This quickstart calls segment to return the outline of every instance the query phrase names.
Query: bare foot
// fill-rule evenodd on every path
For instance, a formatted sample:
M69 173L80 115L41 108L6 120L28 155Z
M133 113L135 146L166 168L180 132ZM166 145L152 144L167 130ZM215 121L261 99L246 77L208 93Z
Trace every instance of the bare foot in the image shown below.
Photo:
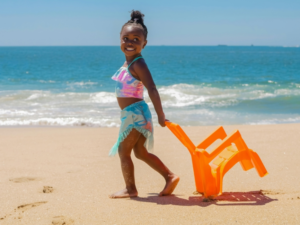
M180 179L178 175L172 174L174 175L170 175L168 181L167 179L166 184L162 192L160 192L159 196L164 196L172 194L172 193L176 187Z
M125 198L136 197L138 196L138 192L136 190L134 191L127 191L129 190L125 188L125 189L122 190L110 195L109 197L112 198Z

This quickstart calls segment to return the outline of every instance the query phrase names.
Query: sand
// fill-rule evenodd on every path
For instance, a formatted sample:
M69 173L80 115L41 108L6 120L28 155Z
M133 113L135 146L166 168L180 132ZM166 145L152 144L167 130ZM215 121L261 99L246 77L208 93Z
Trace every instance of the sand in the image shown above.
M108 152L117 137L118 128L0 128L0 224L56 225L137 224L300 224L300 124L285 124L281 125L238 125L224 126L227 133L239 129L248 146L259 154L269 173L266 177L260 178L254 169L244 172L238 163L225 175L223 189L224 193L214 201L206 202L201 195L194 195L195 187L190 155L187 150L167 128L155 127L155 148L154 153L173 171L181 177L173 196L163 197L157 196L164 186L164 181L162 177L142 162L134 158L136 181L139 193L139 197L132 199L109 199L108 195L124 187L118 156L112 158L108 156ZM214 130L217 126L182 127L196 144Z

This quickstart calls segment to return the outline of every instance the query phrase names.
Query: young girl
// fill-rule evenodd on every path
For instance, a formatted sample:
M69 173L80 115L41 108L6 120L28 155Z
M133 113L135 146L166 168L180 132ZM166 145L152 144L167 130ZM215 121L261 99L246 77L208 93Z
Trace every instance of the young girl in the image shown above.
M137 197L138 193L135 183L134 172L134 166L131 157L131 151L133 150L136 157L146 163L165 178L166 184L164 188L159 195L162 196L171 194L179 181L179 177L171 172L162 162L158 157L148 152L153 146L153 132L152 117L148 106L143 99L143 87L145 86L158 116L158 122L163 128L165 125L165 116L161 104L160 97L146 63L141 54L143 49L147 43L147 28L144 24L143 19L144 15L139 11L132 11L130 20L123 25L120 36L121 44L121 49L125 55L126 60L122 67L115 73L112 79L116 81L116 95L118 103L121 109L121 125L117 142L110 151L110 155L115 155L118 151L120 158L122 171L126 186L124 189L109 196L113 198Z

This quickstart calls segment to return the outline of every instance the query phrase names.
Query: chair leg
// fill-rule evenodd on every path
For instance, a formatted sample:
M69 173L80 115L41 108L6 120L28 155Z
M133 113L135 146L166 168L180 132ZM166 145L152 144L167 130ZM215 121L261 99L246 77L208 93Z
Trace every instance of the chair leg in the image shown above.
M204 192L204 187L201 175L201 164L199 162L199 158L198 160L196 155L192 155L192 160L194 175L195 183L197 192L201 193L202 195Z
M251 158L258 173L260 177L263 177L268 174L268 173L265 167L257 153L255 152L250 149L249 148L249 153Z
M250 155L246 158L250 158L249 159L245 159L240 161L241 166L244 171L246 171L252 169L254 166L252 162L251 163L251 159Z

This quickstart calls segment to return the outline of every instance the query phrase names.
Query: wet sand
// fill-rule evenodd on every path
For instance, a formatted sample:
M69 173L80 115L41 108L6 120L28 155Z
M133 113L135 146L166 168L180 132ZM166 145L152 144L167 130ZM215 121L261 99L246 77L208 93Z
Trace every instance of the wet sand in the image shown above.
M0 224L60 225L83 224L91 225L104 224L300 224L300 124L284 124L280 125L233 125L224 127L228 134L235 130L239 129L245 141L249 147L258 153L269 173L266 177L260 178L254 169L244 172L238 163L224 176L223 194L214 201L207 202L201 195L195 195L195 186L190 155L187 150L167 128L155 127L155 146L154 153L175 173L182 177L172 196L164 197L157 197L164 186L164 181L162 177L142 162L133 157L139 197L131 199L109 199L108 195L125 187L118 157L108 157L109 150L117 138L118 128L0 128L0 203ZM218 127L217 126L182 127L196 145Z

